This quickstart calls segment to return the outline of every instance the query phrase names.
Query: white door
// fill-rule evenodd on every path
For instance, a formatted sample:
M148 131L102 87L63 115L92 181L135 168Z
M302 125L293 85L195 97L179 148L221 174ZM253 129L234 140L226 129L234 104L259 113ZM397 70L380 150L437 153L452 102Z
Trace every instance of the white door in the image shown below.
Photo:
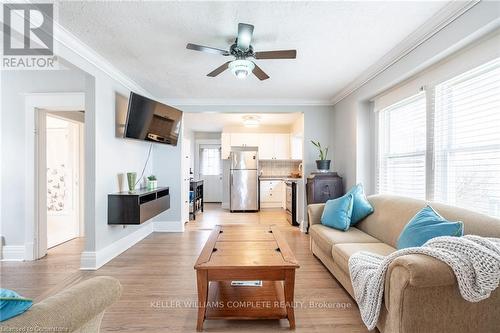
M199 173L200 177L204 182L204 202L222 202L222 191L223 187L222 180L222 169L221 148L221 144L203 144L199 146Z
M189 202L190 182L190 172L191 164L190 139L183 137L182 140L181 152L182 156L181 164L182 180L181 187L182 185L182 210L181 214L182 222L184 223L189 221L190 201Z
M47 249L72 239L80 236L80 214L79 210L80 200L79 178L80 150L80 144L79 140L80 134L79 124L59 118L47 115L46 122L46 176L47 192L46 203L47 225Z

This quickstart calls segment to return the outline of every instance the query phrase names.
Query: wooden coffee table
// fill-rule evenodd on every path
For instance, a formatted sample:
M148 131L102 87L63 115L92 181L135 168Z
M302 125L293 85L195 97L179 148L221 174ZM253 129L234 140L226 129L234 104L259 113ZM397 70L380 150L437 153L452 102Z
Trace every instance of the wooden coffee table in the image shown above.
M299 265L288 245L276 226L251 226L226 225L215 227L208 239L194 267L197 273L198 305L197 331L202 331L204 319L288 319L290 328L295 329L294 304L294 293L295 271ZM249 281L262 280L262 287L246 286L231 286L231 281Z

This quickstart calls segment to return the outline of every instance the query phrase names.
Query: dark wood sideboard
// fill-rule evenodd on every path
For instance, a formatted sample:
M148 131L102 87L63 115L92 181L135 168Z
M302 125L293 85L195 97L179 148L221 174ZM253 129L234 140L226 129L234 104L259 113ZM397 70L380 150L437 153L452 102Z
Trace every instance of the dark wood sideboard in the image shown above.
M170 195L168 187L162 187L152 190L142 189L136 190L132 192L126 191L108 195L108 224L113 225L134 225L141 224L164 211L168 210L170 207Z

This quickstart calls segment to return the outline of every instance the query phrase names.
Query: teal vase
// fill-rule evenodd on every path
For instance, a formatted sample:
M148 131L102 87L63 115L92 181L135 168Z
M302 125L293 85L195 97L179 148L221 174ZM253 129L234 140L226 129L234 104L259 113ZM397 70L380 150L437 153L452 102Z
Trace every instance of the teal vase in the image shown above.
M127 176L128 188L131 193L132 192L135 190L136 179L137 175L136 172L129 172L128 174L127 172Z

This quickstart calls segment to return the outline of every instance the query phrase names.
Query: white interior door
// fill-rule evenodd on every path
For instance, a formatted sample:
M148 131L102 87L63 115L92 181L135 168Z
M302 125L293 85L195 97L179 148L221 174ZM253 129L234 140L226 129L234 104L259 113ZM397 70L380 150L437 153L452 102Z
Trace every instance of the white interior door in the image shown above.
M222 202L222 188L223 190L222 173L221 144L203 144L199 146L199 161L200 177L204 182L204 202Z
M189 138L183 137L182 140L182 159L181 163L182 173L182 203L183 201L182 207L181 218L184 223L189 221L189 213L190 205L189 200L190 182L191 152L190 147L191 141Z
M80 236L80 214L79 210L80 200L79 178L80 160L80 129L78 124L64 119L47 115L46 122L46 185L47 192L46 203L47 225L47 249Z

